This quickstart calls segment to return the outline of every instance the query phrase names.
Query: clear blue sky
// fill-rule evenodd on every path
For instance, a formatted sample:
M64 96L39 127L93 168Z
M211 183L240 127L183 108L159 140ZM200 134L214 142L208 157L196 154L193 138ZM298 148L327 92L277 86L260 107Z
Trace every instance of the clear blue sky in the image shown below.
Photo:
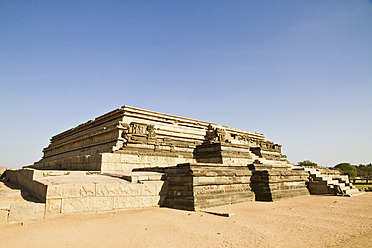
M372 1L353 0L279 1L133 1L40 1L0 0L0 166L16 168L33 163L42 157L42 148L47 146L52 136L121 106L126 105L217 123L246 130L264 133L267 139L283 145L283 152L293 164L308 159L325 166L333 166L340 162L349 162L355 164L372 162Z

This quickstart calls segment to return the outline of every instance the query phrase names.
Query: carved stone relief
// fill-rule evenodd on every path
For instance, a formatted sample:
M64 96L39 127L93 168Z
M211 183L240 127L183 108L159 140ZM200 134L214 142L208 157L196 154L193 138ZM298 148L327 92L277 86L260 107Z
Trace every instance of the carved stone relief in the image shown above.
M215 141L224 142L228 142L228 139L232 137L230 135L225 129L221 128L215 128L211 125L209 125L206 133L205 138L208 141Z

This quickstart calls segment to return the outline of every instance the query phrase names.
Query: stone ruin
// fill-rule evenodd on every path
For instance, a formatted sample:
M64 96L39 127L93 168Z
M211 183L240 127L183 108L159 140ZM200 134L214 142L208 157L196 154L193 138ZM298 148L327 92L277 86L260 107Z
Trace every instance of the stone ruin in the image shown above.
M128 172L138 168L167 167L185 163L212 163L227 166L246 166L255 162L255 166L269 168L287 168L289 164L285 156L281 154L281 146L265 140L264 134L250 132L201 121L158 113L131 107L123 106L123 107L106 114L52 137L50 145L43 150L44 156L40 161L29 167L34 169L69 170L80 170Z
M41 160L20 170L7 170L3 176L5 180L17 184L29 192L45 205L43 215L46 218L75 213L100 212L160 206L188 210L193 210L246 201L269 201L310 194L307 185L310 177L308 171L296 169L288 161L286 156L281 153L281 146L265 139L263 134L241 130L217 124L164 114L127 106L124 106L52 137L50 145L43 150L44 155Z

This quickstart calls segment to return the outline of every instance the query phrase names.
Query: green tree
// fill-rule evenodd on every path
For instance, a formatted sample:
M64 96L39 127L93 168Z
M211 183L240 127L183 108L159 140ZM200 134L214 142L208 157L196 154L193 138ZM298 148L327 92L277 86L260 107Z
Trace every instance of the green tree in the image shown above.
M363 165L362 164L357 167L356 166L357 174L360 178L361 177L369 179L372 179L372 164L370 163L371 164Z
M306 161L298 162L297 164L298 166L309 167L315 167L319 166L315 163L309 160L304 160Z
M357 175L357 171L356 167L352 165L349 163L339 163L341 164L337 164L334 168L338 170L339 170L342 175L348 175L350 177L356 177Z

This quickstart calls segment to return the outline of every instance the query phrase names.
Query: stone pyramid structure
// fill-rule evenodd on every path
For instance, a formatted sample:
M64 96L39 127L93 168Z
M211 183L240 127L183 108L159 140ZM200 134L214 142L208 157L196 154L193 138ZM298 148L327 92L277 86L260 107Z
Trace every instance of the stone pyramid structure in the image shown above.
M159 167L172 166L183 163L214 163L229 166L235 165L242 166L254 163L258 166L286 168L289 164L285 156L281 154L281 145L265 140L265 136L260 133L250 132L220 125L141 109L124 106L52 137L50 145L43 150L44 155L42 159L29 167L37 169L78 170L113 171L131 172L134 168Z
M318 176L312 177L308 171L295 169L281 152L281 146L265 139L263 134L241 130L221 125L127 106L124 106L52 137L49 146L43 149L44 154L41 160L19 170L8 170L0 177L5 181L18 185L21 189L30 193L43 207L43 217L49 218L67 214L102 212L160 206L189 210L194 210L246 201L273 201L290 197L309 195L308 186L309 180L316 181ZM7 208L2 215L11 216L11 208Z

